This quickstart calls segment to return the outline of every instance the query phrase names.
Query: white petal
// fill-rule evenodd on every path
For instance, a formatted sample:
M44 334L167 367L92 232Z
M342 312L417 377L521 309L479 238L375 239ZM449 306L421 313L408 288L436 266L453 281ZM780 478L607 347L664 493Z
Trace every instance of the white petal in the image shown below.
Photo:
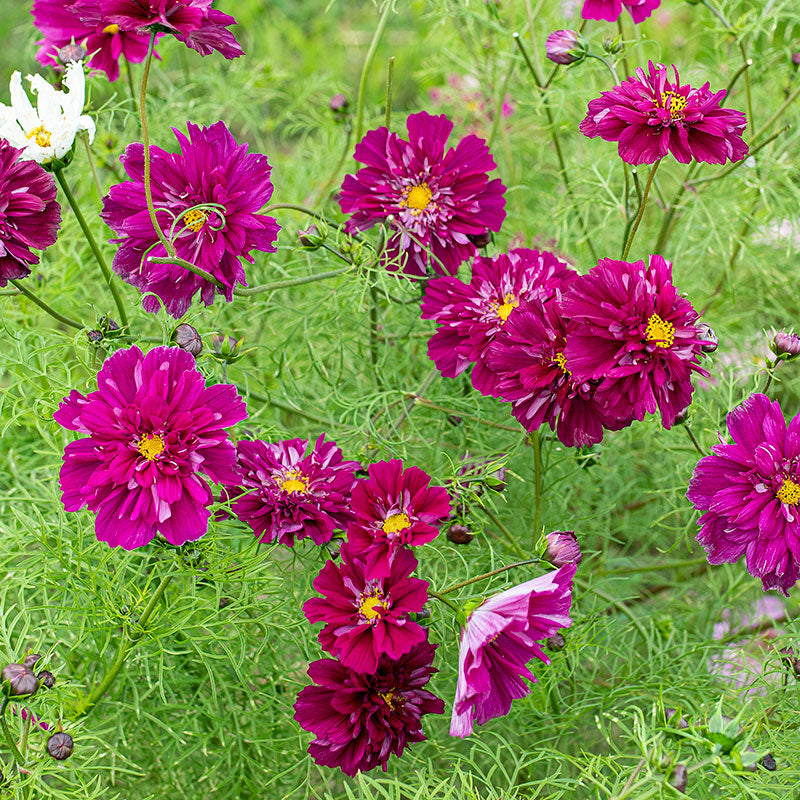
M77 120L77 130L80 131L84 130L88 132L89 144L94 140L96 129L93 119L88 115L82 115Z
M77 119L81 114L85 101L85 77L82 62L72 62L67 65L63 83L68 92L62 95L63 108L68 118Z
M31 104L29 99L22 86L21 75L19 71L15 71L12 75L10 83L10 95L12 108L21 126L26 132L38 126L39 119Z
M52 133L52 129L56 126L62 115L62 95L58 92L39 75L26 76L37 95L38 116L45 128Z

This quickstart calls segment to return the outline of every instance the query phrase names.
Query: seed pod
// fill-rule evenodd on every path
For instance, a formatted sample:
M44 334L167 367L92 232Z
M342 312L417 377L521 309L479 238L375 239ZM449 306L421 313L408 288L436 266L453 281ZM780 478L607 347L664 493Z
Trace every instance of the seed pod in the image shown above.
M47 670L43 670L37 676L39 681L41 685L48 689L52 689L55 684L55 677L52 672Z
M59 732L52 735L47 742L47 750L50 756L56 760L61 761L70 757L74 749L74 743L71 736L63 732Z
M25 656L23 664L27 668L32 670L36 663L42 658L41 654L34 653L29 655Z
M449 526L446 534L449 541L455 544L467 544L472 541L474 535L467 526L458 523L454 523Z

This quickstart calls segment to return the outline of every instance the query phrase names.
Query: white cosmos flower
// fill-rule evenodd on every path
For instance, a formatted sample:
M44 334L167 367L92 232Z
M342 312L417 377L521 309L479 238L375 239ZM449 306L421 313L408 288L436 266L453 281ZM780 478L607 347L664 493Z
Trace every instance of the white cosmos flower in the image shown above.
M84 130L88 132L90 141L94 138L95 124L89 116L81 114L85 100L85 78L82 62L72 62L66 66L63 84L68 91L58 91L39 75L28 75L27 79L37 96L37 105L35 109L23 89L20 71L12 73L10 84L11 107L0 103L0 137L7 139L14 147L24 148L23 158L43 164L62 158L70 151L77 133Z

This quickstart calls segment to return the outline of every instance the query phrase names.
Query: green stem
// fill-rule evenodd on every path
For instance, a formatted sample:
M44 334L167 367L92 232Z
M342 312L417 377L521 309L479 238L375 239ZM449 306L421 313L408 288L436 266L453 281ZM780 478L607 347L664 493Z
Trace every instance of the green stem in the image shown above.
M643 216L651 185L659 165L663 159L659 159L653 165L648 176L642 195L639 207L638 213L635 219L622 254L622 261L626 260L630 250L637 231Z
M506 538L511 546L512 550L518 555L524 559L526 555L508 528L503 523L493 510L486 506L481 505L480 507L483 512L497 527Z
M385 125L386 129L390 129L391 123L392 98L393 94L393 78L395 57L393 56L388 59L387 72L386 104Z
M500 423L492 422L473 415L469 415L460 410L442 406L414 393L406 392L404 394L412 399L412 405L418 405L450 415L458 416L488 427L517 433L521 432L520 428Z
M286 209L298 211L316 219L322 221L326 221L323 215L303 205L286 203L275 203L264 208L262 213L267 214L272 211L280 209Z
M691 441L698 453L701 457L705 457L707 454L703 449L690 426L685 422L684 426Z
M542 493L543 475L541 453L541 438L538 428L532 435L532 442L534 458L534 509L533 532L533 546L535 547L540 534L541 518L541 509Z
M603 569L598 571L597 574L605 576L618 575L629 575L648 572L654 572L693 566L696 566L707 563L707 559L704 555L703 557L666 562L644 566L620 568L607 570Z
M383 11L369 47L362 69L360 78L357 102L357 107L355 131L355 138L357 143L361 141L363 133L364 99L368 74L370 68L392 9L392 0L386 0Z
M341 275L351 270L349 266L334 270L276 282L247 288L237 288L236 295L249 296L259 294L328 279Z
M457 613L461 610L459 608L456 604L449 600L440 593L428 589L428 595L435 598L448 606Z
M16 763L20 766L24 763L24 759L15 745L6 721L5 714L9 702L9 698L3 698L0 708L0 727L7 745Z
M532 558L505 566L477 576L452 585L446 589L440 590L439 594L445 595L479 581L487 579L517 567L523 566L535 563L539 563L540 558Z
M134 115L138 115L138 111L136 103L136 93L134 83L133 73L131 64L126 58L124 61L127 81L133 108Z
M782 116L785 111L800 95L800 87L794 91L780 107L754 135L751 140L751 144L759 139L771 126L775 122Z
M617 25L620 37L620 43L623 48L623 52L622 61L626 76L632 75L631 74L627 57L627 51L624 44L625 38L623 23L623 17L621 14L617 20Z
M10 278L9 282L15 286L20 292L55 319L70 327L81 330L85 327L82 323L65 316L59 313L18 281Z
M93 157L89 140L88 132L82 131L79 137L82 139L87 156L87 160L91 170L95 187L98 194L98 198L102 201L104 194L99 178L96 165Z
M507 89L507 87L515 67L515 61L511 59L506 73L499 91L494 112L494 117L492 121L492 126L487 143L491 150L496 136L502 119L502 110Z
M146 256L148 263L159 264L168 264L181 266L202 278L211 283L218 289L224 292L225 288L224 285L208 272L186 260L176 255L172 255L167 257L150 257Z
M614 67L608 60L603 57L593 53L588 53L585 55L589 58L593 58L599 61L604 64L614 80L615 84L620 84L620 80L616 71Z
M146 107L146 91L152 59L156 32L152 32L142 75L140 98L140 112L144 153L144 184L147 207L154 230L159 240L170 256L174 256L176 252L174 246L165 236L158 222L152 198L151 167L149 132Z
M124 304L115 282L95 239L82 213L75 197L61 169L55 169L54 174L71 207L102 273L106 284L111 291L120 316L120 320L123 327L128 327L128 319Z
M78 715L85 716L103 697L113 684L124 663L129 652L144 634L145 627L156 606L164 593L173 576L173 572L168 572L163 578L150 599L137 623L139 629L128 634L127 638L123 635L114 660L111 666L100 683L96 685L90 693Z

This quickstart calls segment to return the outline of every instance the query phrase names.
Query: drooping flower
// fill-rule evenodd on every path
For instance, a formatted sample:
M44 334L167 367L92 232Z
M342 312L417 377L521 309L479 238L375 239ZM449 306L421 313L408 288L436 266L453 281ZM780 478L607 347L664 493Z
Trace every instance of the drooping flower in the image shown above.
M490 344L520 304L529 301L543 302L551 297L556 289L566 287L578 274L550 252L521 248L490 258L477 256L473 263L471 280L468 285L454 276L435 278L429 282L421 308L422 319L434 319L439 327L429 341L428 354L443 376L454 378L474 364L471 375L473 385L484 395L497 395L497 376L487 363L486 358Z
M634 23L639 23L648 18L661 4L661 0L585 0L582 10L583 19L602 20L614 22L619 18L623 7L630 13Z
M429 267L439 274L454 274L461 263L478 252L469 237L499 230L505 215L504 185L499 179L489 180L488 174L497 167L485 142L473 134L466 136L453 148L444 151L453 125L444 115L433 116L421 111L407 119L408 142L384 127L368 132L356 147L354 158L365 165L356 175L346 175L340 195L342 211L351 215L345 229L351 233L367 229L391 217L391 235L382 254L382 263L391 270L401 269L408 275L424 277Z
M415 465L404 469L401 459L372 463L368 469L369 479L358 481L352 493L352 509L356 518L348 525L347 540L364 560L368 577L381 578L389 576L394 553L400 548L425 544L439 535L439 522L447 518L450 512L449 496L444 488L430 485L430 477Z
M77 511L86 506L96 513L95 529L98 540L129 550L145 545L158 533L174 546L202 537L206 531L213 496L207 481L232 485L238 481L235 449L224 429L247 418L246 406L233 385L206 385L190 354L176 347L157 347L145 355L135 346L118 351L108 358L98 374L98 389L85 396L74 389L61 403L53 418L62 426L87 436L66 445L60 479L66 511Z
M46 164L64 159L71 150L78 131L87 131L91 142L95 133L95 122L87 115L82 114L85 98L85 77L82 62L72 62L65 67L65 74L62 82L68 91L58 91L39 75L26 76L37 96L37 109L33 107L22 86L21 74L18 70L12 74L10 85L11 107L0 103L0 137L8 140L13 146L24 150L23 158Z
M322 648L336 657L346 666L359 671L372 674L377 670L379 658L383 655L396 660L426 638L425 630L409 618L409 614L421 611L427 599L428 582L411 576L418 563L409 550L399 549L394 552L389 577L374 579L367 574L365 562L348 542L341 547L341 563L328 560L312 584L323 597L308 599L302 608L310 623L324 622L325 626L317 636Z
M121 160L130 180L112 187L103 201L104 209L101 216L120 238L111 240L119 246L112 265L126 282L161 299L167 312L177 318L188 310L195 294L199 291L204 304L211 305L217 291L230 303L236 285L247 285L240 258L253 263L251 251L276 252L274 244L280 227L275 219L259 212L273 193L267 156L248 152L248 144L238 145L223 121L206 128L187 123L188 137L174 129L181 151L173 155L157 147L150 147L153 203L164 236L173 242L178 256L211 274L224 287L220 290L212 283L181 266L153 263L151 259L168 255L156 236L146 205L144 178L144 149L141 143L129 144ZM156 312L160 306L158 299L149 294L142 303L147 311Z
M146 35L150 32L166 32L204 56L216 50L229 60L243 55L243 50L234 36L227 28L237 23L234 18L212 7L213 0L77 0L72 7L85 25L117 25L122 30Z
M25 160L23 151L12 146L8 141L0 139L0 195L3 199L0 209L0 287L5 287L9 280L27 277L31 273L30 266L39 263L39 257L32 249L43 250L55 242L61 219L61 210L56 198L56 187L52 176L47 174L37 163Z
M694 388L691 380L693 372L708 376L698 362L704 341L697 326L698 314L672 283L672 264L658 255L651 255L647 266L642 260L632 263L603 258L589 272L574 282L565 295L562 305L563 312L569 319L564 356L575 380L602 380L596 395L609 417L619 420L643 419L645 414L659 411L665 428L671 428L677 415L689 405Z
M608 413L596 396L600 381L576 378L565 356L568 320L563 316L560 297L555 297L544 303L528 302L519 307L489 348L487 356L489 366L497 380L497 392L502 399L511 403L513 415L527 431L534 431L547 423L566 447L586 447L602 441L604 428L616 430L630 423L630 417L620 418Z
M75 0L34 0L32 11L35 25L44 37L36 43L40 46L35 56L43 66L57 66L56 54L59 49L68 45L73 41L84 46L89 56L86 66L105 72L110 82L116 81L120 73L119 61L122 56L130 63L139 63L145 59L148 47L148 37L129 30L122 30L119 25L104 23L101 18L96 24L88 25L83 22L75 9Z
M436 647L424 640L396 660L382 654L374 675L352 669L333 659L321 659L309 665L308 672L315 684L302 689L295 704L295 718L303 728L315 734L317 738L309 745L308 752L319 765L338 767L349 776L381 766L385 772L390 754L401 756L406 746L425 739L420 718L427 713L441 714L445 710L443 701L424 688L436 670L432 665Z
M702 514L698 522L701 529L696 539L706 550L710 564L733 563L745 556L747 570L751 575L761 578L764 590L776 589L786 595L798 580L800 559L800 415L795 416L787 426L778 401L772 402L763 394L753 394L727 415L727 428L734 442L717 444L712 447L712 454L699 460L690 482L687 497Z
M240 441L236 448L242 479L236 487L226 487L228 495L234 498L232 509L236 516L250 526L261 542L277 541L291 547L297 539L310 538L317 546L330 541L336 528L344 530L353 516L350 507L350 495L355 482L354 471L360 467L359 462L343 460L342 453L334 441L326 441L323 433L310 449L308 440L296 439L271 443L260 441Z
M626 78L617 86L589 102L587 115L580 126L581 132L588 137L618 142L619 156L630 164L652 163L670 153L681 163L700 162L723 164L728 160L735 162L745 158L750 150L741 137L747 122L743 113L720 106L727 91L711 92L708 83L699 88L680 84L677 68L673 66L675 81L669 81L667 66L649 62L649 72L637 67L635 77Z
M550 661L539 643L571 624L570 614L572 581L576 568L575 564L570 564L500 593L482 603L472 611L461 631L458 679L450 729L451 736L465 737L471 734L475 723L482 724L493 718L508 714L513 700L527 696L531 690L522 678L535 682L536 678L526 665L534 657L549 665Z

